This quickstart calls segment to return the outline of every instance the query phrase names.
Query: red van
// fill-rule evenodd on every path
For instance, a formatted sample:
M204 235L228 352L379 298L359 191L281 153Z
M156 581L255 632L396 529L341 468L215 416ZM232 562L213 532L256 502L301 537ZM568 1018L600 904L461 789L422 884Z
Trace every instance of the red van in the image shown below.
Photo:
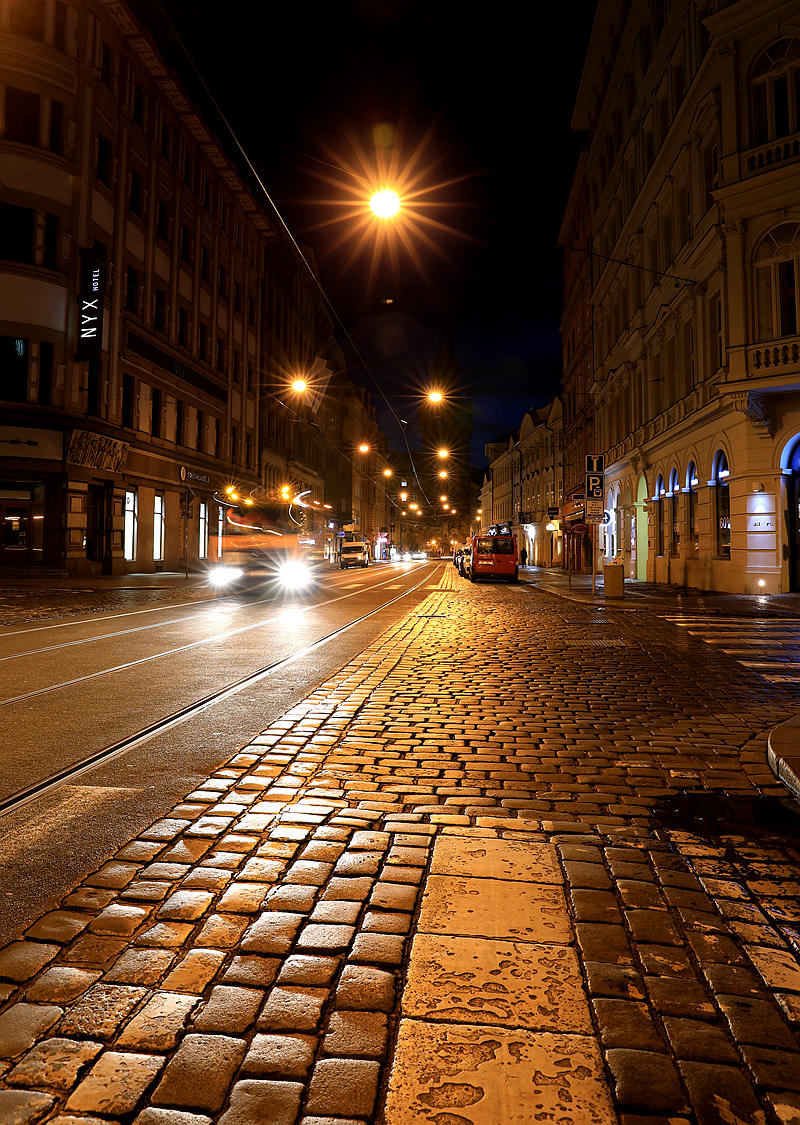
M504 578L511 582L518 582L518 550L516 537L509 534L491 534L474 536L471 541L471 554L469 568L469 577L472 582L486 578Z

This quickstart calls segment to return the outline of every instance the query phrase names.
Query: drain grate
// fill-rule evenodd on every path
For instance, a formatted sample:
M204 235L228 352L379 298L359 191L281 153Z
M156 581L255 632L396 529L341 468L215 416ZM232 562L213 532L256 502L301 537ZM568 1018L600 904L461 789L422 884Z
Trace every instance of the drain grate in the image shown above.
M579 648L584 649L588 648L592 649L605 648L619 648L628 647L628 642L620 638L595 638L583 640L571 638L550 646L556 648Z

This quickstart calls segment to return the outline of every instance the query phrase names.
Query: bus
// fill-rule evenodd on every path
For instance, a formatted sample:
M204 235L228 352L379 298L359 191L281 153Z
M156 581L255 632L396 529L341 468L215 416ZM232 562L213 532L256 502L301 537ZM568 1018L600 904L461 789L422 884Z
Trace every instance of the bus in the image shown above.
M219 510L219 522L217 536L217 561L209 568L208 581L218 589L246 586L278 587L290 591L299 591L313 586L323 559L321 536L311 529L311 514L305 504L288 498L270 499L253 495L242 499L233 489L215 497Z

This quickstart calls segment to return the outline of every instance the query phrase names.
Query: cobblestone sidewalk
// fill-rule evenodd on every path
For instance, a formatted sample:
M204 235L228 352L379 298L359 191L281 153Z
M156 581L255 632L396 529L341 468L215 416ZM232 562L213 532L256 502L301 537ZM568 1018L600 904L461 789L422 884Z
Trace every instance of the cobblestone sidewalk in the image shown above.
M797 821L766 763L765 729L796 711L800 699L648 614L620 615L516 588L465 586L448 566L440 589L99 869L0 955L0 1122L100 1125L372 1125L528 1125L532 1120L626 1125L800 1122L800 851Z

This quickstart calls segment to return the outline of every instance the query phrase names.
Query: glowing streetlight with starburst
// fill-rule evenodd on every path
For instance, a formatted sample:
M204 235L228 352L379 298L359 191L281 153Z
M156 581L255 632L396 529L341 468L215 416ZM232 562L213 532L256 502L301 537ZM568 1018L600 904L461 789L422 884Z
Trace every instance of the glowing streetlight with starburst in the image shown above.
M369 201L370 209L377 218L386 221L396 217L401 209L401 199L397 192L390 188L383 188L372 195Z

